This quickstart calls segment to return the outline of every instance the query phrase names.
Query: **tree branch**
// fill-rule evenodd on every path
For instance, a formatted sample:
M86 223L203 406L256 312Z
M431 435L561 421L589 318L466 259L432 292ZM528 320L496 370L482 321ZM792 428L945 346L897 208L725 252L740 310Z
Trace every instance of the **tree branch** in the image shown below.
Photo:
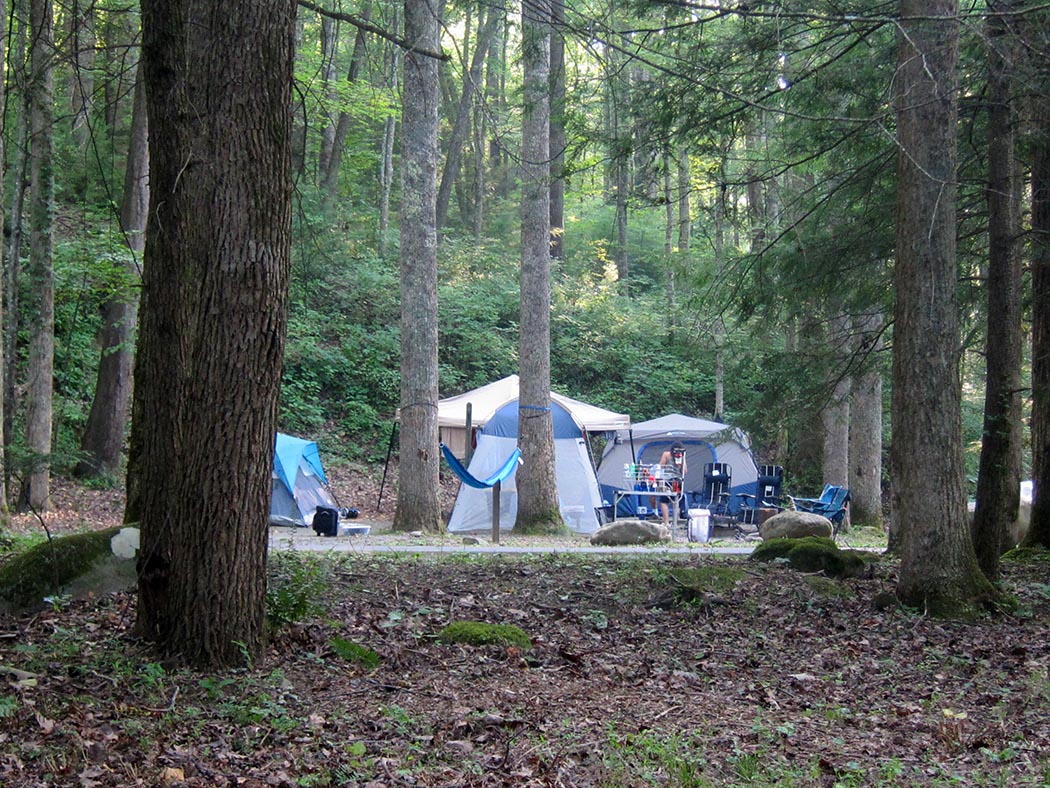
M395 44L407 51L444 61L450 60L450 56L442 52L435 52L417 48L404 39L379 27L356 15L327 9L320 5L309 0L296 0L297 5L329 18L347 22L362 30L366 31Z

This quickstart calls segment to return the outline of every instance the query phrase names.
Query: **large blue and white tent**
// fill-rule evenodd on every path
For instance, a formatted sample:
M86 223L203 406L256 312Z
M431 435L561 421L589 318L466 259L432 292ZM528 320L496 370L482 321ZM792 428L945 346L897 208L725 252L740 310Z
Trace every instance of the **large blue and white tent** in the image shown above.
M594 468L586 442L586 416L581 424L573 411L574 399L553 396L551 405L555 451L555 468L561 514L567 525L578 533L591 534L599 527L598 510L602 503ZM475 434L477 444L468 467L470 474L477 478L486 478L497 471L517 447L518 427L518 400L516 396L500 405L492 414L484 413L484 427ZM450 532L486 531L491 529L493 498L490 490L473 488L465 484L460 489L448 526ZM517 511L516 470L501 482L500 523L501 530L508 530L514 527ZM630 423L626 417L603 410L602 420L594 423L604 425L610 416L619 416L623 423ZM602 410L580 402L580 414Z
M274 525L307 526L311 525L317 506L337 508L331 493L316 442L284 434L276 433L272 479L270 523Z

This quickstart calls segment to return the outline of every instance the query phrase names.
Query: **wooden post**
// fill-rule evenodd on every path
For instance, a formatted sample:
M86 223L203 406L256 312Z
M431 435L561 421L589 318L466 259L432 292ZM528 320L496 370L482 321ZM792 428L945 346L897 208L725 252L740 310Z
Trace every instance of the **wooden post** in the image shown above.
M464 464L469 467L470 462L472 458L473 449L472 440L472 403L467 402L466 407L465 432L466 436L464 454Z
M493 504L492 525L492 543L498 545L500 541L500 502L502 481L497 481L492 488L492 500Z

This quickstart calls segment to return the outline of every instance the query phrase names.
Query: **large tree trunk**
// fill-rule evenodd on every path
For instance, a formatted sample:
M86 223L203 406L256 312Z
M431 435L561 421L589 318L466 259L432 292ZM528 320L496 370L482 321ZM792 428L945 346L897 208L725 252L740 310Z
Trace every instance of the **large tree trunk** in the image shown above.
M520 345L519 440L523 463L516 471L517 514L514 530L521 533L561 531L564 527L560 513L556 481L550 390L550 317L551 295L550 277L549 134L549 64L550 10L547 0L522 4L523 116L522 133L522 236Z
M131 254L124 267L123 287L109 297L102 307L101 349L94 397L81 443L82 458L75 469L78 477L115 476L119 471L131 393L133 356L131 348L138 316L138 265L143 249L149 196L148 137L144 83L140 72L136 84L129 145L121 207L121 225Z
M439 446L437 419L438 383L438 334L436 196L438 113L440 100L437 60L410 50L406 53L403 90L401 236L401 440L399 490L393 528L399 531L421 530L435 532L443 529L438 498ZM427 0L405 0L405 38L427 51L439 50L440 20Z
M975 550L983 573L993 580L999 575L999 557L1014 545L1010 543L1010 528L1018 514L1021 471L1022 409L1021 395L1022 333L1022 269L1018 245L1020 198L1014 152L1015 128L1010 74L1017 64L1011 0L989 2L988 39L989 64L988 187L989 227L988 304L984 425L973 527Z
M53 247L54 212L53 71L54 46L53 37L53 7L50 0L32 0L30 4L31 70L29 90L30 166L31 199L30 204L30 260L25 272L28 278L27 298L21 309L27 314L30 334L26 399L25 444L32 453L31 467L27 469L23 488L22 505L38 512L50 508L50 457L51 449L54 353L54 270Z
M1032 190L1031 246L1032 262L1032 395L1031 440L1035 491L1029 529L1024 544L1050 549L1050 58L1050 39L1047 15L1045 11L1028 20L1028 49L1037 78L1034 96L1032 139L1029 148L1032 152L1031 172Z
M851 498L850 509L851 523L881 527L883 522L881 493L882 475L882 434L883 426L882 377L878 355L882 348L882 320L880 314L872 314L857 319L856 329L863 347L860 352L867 356L860 361L860 372L854 376L851 391L849 441L849 486Z
M197 0L142 0L143 62L150 127L150 201L135 382L126 519L140 521L138 631L161 650L199 666L243 664L260 656L264 642L267 536L273 454L290 279L292 84L295 6L282 0L219 4Z
M901 566L896 595L906 604L935 615L952 615L971 610L978 596L992 591L977 565L967 521L961 427L960 336L957 293L955 180L956 172L957 67L959 39L958 0L901 0L896 106L898 141L897 247L894 280L895 298L892 413L892 510L901 545Z

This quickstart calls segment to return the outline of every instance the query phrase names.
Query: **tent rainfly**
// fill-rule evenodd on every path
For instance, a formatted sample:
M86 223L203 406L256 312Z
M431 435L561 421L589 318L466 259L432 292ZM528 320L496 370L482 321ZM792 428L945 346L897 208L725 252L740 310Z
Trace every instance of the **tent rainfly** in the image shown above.
M438 404L438 423L441 442L448 446L456 456L465 457L468 439L466 421L468 403L471 407L471 427L474 433L484 427L500 408L512 401L517 401L519 394L519 378L516 374L464 393L440 400ZM581 431L591 433L610 432L630 428L630 416L613 412L551 391L551 400L567 410Z
M332 497L316 443L277 432L274 453L270 521L271 525L311 526L317 506L338 508Z

